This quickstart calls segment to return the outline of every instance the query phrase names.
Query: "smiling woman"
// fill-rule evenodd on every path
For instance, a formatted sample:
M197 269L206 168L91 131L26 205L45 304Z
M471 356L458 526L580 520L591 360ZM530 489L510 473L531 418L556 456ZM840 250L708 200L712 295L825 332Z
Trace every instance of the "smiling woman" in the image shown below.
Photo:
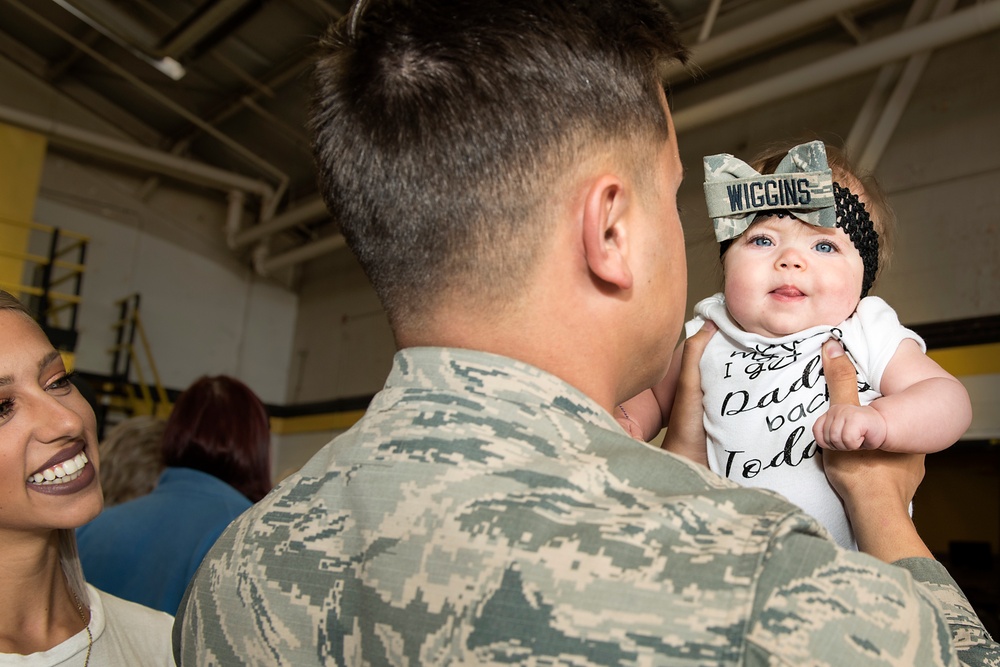
M100 513L103 502L98 473L96 422L92 409L70 380L61 357L21 303L10 294L0 291L0 560L4 565L0 578L0 665L24 663L24 656L31 655L30 665L173 665L169 640L172 617L110 596L85 583L78 559L74 530Z

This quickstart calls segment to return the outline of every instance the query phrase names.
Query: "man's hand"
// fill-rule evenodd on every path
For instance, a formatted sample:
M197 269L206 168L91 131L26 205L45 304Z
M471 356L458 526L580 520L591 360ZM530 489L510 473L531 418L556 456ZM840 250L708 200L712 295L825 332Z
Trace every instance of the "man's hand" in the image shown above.
M888 562L910 557L933 557L917 533L910 518L908 508L915 492L924 475L924 455L892 453L880 450L840 451L827 449L822 454L824 468L831 484L844 502L860 550ZM832 405L859 405L855 369L837 341L828 341L823 348L823 366Z
M662 445L664 449L683 456L703 465L708 466L704 423L703 392L701 386L699 363L708 342L718 329L712 321L706 321L699 332L687 339L684 344L680 370L669 421Z

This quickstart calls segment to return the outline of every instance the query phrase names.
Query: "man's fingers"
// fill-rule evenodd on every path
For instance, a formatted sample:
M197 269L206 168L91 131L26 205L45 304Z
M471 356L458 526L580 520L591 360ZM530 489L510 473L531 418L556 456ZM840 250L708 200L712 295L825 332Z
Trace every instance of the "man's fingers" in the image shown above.
M831 339L824 344L822 350L822 358L825 378L827 382L831 405L840 404L860 405L857 384L857 376L854 366L844 352L843 348L839 342Z
M675 395L674 403L675 407L678 400L690 400L698 404L699 408L702 400L700 371L699 364L704 351L710 339L718 329L717 325L710 320L705 322L700 330L692 336L686 339L684 343L680 374L678 380L678 395ZM683 392L681 388L686 388Z
M702 355L710 339L718 329L712 321L706 321L701 330L686 340L684 344L681 366L667 430L662 447L707 466L706 438L703 417L704 413L699 364Z
M704 351L710 339L718 329L717 325L710 320L706 320L700 330L692 336L686 339L684 347L684 360L693 359L693 364L697 366Z

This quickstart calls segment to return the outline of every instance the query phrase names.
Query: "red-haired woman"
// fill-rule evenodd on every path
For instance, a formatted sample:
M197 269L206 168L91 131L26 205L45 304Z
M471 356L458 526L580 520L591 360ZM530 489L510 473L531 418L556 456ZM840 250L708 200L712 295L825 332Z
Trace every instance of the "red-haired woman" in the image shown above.
M178 397L166 425L162 443L164 469L152 493L111 508L78 531L79 548L85 574L98 587L119 596L173 614L201 560L228 524L270 490L270 431L266 407L246 384L225 375L200 378Z

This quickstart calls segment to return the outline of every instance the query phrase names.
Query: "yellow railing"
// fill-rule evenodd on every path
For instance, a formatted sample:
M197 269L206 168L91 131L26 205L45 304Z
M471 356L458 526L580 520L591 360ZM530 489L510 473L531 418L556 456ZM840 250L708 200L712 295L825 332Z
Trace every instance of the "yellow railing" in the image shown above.
M114 303L120 308L120 317L113 327L116 331L117 339L116 343L109 351L113 356L113 365L112 374L121 384L129 404L130 413L164 416L168 414L172 406L157 369L148 338L144 329L139 311L139 294L132 294ZM143 361L148 368L152 377L152 390L143 370ZM138 396L131 380L131 374L134 369L139 392ZM138 336L138 347L135 341Z
M17 220L0 216L0 225L22 229L47 235L48 256L33 253L13 251L8 248L0 248L0 258L11 260L22 265L32 265L41 269L40 276L36 270L30 283L0 280L0 288L22 297L26 295L37 298L35 314L42 326L52 326L73 330L76 326L76 312L80 302L80 289L85 268L85 254L89 240L87 236L42 223ZM76 253L75 260L67 259L72 253ZM62 319L65 313L69 321ZM62 288L57 292L52 288Z

